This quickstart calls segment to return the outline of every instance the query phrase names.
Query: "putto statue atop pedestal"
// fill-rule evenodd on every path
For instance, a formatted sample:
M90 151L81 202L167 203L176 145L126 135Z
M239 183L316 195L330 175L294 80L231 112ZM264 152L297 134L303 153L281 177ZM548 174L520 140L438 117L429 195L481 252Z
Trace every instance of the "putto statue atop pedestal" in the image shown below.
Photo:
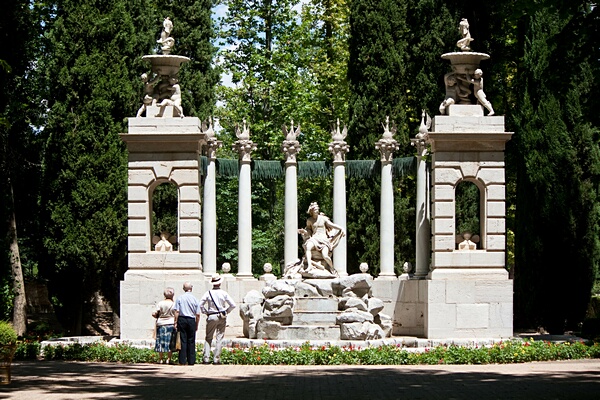
M182 64L191 60L187 57L170 54L175 42L174 38L170 36L173 29L173 23L168 16L163 23L163 28L160 38L157 42L161 45L162 54L146 55L141 58L151 63L151 72L142 74L141 78L144 84L144 92L143 103L137 113L136 117L184 117L182 105L181 88L179 82L178 75Z
M470 43L475 40L471 37L468 20L463 18L459 24L459 31L461 36L456 45L462 50L459 52L455 52L443 54L441 58L450 60L452 67L452 71L444 76L445 90L445 98L439 106L439 110L441 114L449 114L449 107L456 105L473 105L473 96L476 102L485 107L488 111L488 116L494 115L494 111L483 90L483 73L479 65L481 61L491 58L488 54L475 52L471 51ZM466 113L470 115L483 115L483 111L475 108Z

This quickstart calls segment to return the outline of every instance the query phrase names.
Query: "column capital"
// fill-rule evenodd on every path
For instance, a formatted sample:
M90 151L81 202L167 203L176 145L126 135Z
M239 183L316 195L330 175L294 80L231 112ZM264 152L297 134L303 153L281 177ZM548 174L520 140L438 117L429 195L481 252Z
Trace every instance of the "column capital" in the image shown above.
M250 140L238 140L232 145L232 149L237 152L238 152L239 156L240 162L244 163L244 162L248 163L251 162L251 152L257 149L257 145Z
M298 140L284 140L281 147L283 152L285 153L286 158L285 165L294 165L297 163L296 156L301 150L301 146Z
M223 142L213 137L208 137L206 143L207 157L211 160L215 160L216 158L216 154L217 150L223 146Z
M411 145L415 147L417 151L417 156L420 157L424 157L428 155L429 153L429 144L428 135L427 133L423 134L422 133L418 133L414 139L411 139Z
M398 142L394 139L382 138L375 144L376 149L380 151L381 157L381 161L385 163L387 162L391 162L393 158L393 153L399 150L399 146Z
M336 164L341 164L345 163L345 155L349 150L349 146L345 141L341 140L342 141L334 141L329 144L329 151L333 154L334 158L333 163Z

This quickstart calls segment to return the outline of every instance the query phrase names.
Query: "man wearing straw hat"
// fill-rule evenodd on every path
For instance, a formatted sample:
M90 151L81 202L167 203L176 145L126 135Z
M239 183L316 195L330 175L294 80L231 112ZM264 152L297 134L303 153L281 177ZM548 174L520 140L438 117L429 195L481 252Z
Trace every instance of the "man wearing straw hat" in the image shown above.
M216 332L216 338L215 349L213 355L213 364L217 365L221 364L220 357L223 339L226 327L226 315L236 307L235 303L228 293L221 289L222 277L218 274L213 274L211 281L213 289L206 292L200 300L200 304L201 312L207 316L206 332L203 357L203 364L209 364L211 350L212 340Z

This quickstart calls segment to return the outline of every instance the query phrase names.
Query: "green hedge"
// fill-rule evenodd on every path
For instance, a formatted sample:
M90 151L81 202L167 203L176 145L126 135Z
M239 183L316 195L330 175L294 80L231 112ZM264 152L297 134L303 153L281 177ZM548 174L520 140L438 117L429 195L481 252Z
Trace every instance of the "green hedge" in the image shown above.
M517 340L497 343L489 347L476 347L440 346L420 352L412 352L392 345L362 348L350 346L313 347L308 343L301 346L282 349L277 349L273 346L265 344L257 347L224 349L222 355L222 363L227 364L266 365L382 365L459 364L522 363L526 362L594 358L600 358L600 343L554 343L530 340L525 341ZM109 345L103 342L89 344L77 344L45 346L43 350L43 357L47 360L138 363L156 363L159 355L149 348L138 348L125 344ZM20 342L15 355L15 360L37 359L40 355L40 346L38 342ZM202 346L197 346L198 357L201 358ZM178 353L174 353L175 360Z

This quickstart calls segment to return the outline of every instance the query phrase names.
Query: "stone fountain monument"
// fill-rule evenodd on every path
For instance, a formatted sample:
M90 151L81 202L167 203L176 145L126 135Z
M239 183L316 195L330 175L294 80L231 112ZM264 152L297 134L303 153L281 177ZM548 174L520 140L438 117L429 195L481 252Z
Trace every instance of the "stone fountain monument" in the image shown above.
M203 282L201 258L201 235L200 214L201 210L200 185L200 154L207 140L206 132L197 117L184 117L178 74L182 65L190 60L186 57L170 54L175 42L171 34L174 24L166 17L159 42L163 54L146 55L142 58L149 63L150 71L141 75L144 86L144 96L136 117L128 119L128 133L120 134L128 148L128 270L121 284L121 339L152 337L153 323L150 312L166 286L175 288L176 295L182 293L181 286L184 281ZM176 185L178 193L177 233L151 232L152 222L152 200L154 191L162 182ZM174 242L178 246L173 250Z
M396 317L401 323L395 333L416 335L428 338L507 338L512 336L513 306L513 283L506 270L505 181L504 148L513 133L505 132L504 116L494 116L494 111L483 90L483 80L480 62L489 59L489 55L471 51L470 45L473 40L470 34L468 20L462 19L459 28L462 38L456 43L461 51L443 54L442 58L451 62L451 71L444 76L446 95L439 108L441 115L434 116L430 133L424 121L418 135L413 141L421 157L432 152L430 194L431 224L431 259L423 257L419 260L419 247L424 248L423 238L417 231L417 270L413 277L404 282ZM469 182L475 185L479 193L480 222L479 243L475 243L476 237L466 234L458 238L456 212L456 186L462 182Z

